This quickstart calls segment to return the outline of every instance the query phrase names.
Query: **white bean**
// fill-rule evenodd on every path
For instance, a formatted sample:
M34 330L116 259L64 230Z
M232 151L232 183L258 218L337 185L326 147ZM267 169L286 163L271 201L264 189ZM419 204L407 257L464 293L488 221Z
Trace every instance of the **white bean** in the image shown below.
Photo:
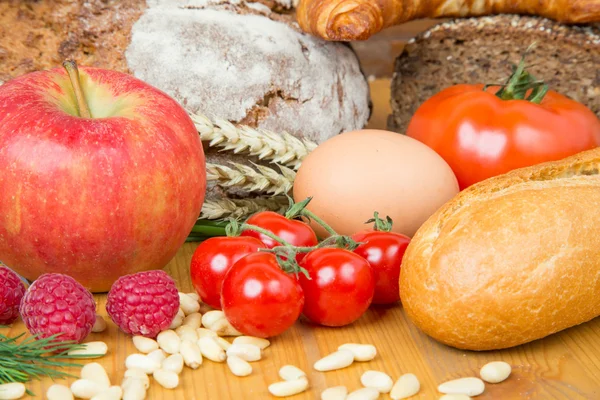
M124 378L130 378L137 379L142 381L145 389L148 389L150 385L150 381L148 376L145 371L142 370L138 368L133 368L125 370ZM121 386L124 387L123 383Z
M481 379L473 377L467 377L453 380L443 383L438 386L438 391L445 394L463 394L469 396L477 396L483 393L485 389L485 384Z
M252 366L246 361L237 356L233 355L227 357L227 364L231 372L238 377L242 377L250 375L252 372Z
M123 394L123 390L118 386L111 386L111 387L104 391L94 396L91 400L120 400Z
M295 380L278 382L269 385L268 389L270 393L274 396L279 397L285 397L295 395L303 392L307 390L308 386L308 379L305 377L303 377Z
M46 393L47 400L72 400L74 399L73 395L71 391L67 386L60 384L52 384L48 389Z
M197 343L203 356L214 362L224 362L227 357L225 352L217 343L212 337L205 336L200 338Z
M134 378L128 378L127 384L122 385L123 391L123 400L144 400L146 397L146 387L145 389L144 384L141 380Z
M344 368L350 366L354 360L354 356L352 352L348 350L339 350L336 352L332 353L321 359L317 361L314 365L314 369L321 372L330 371Z
M365 387L369 388L373 388L377 390L381 393L389 393L391 390L394 383L391 377L385 373L379 371L369 370L364 372L361 376L361 382Z
M200 303L201 300L199 295L197 294L199 293L191 292L190 293L186 293L186 295L190 297L199 303Z
M393 387L391 391L390 396L392 400L399 400L407 398L416 395L420 390L420 383L418 379L413 373L408 373L401 376L396 382Z
M147 354L148 357L158 362L159 364L163 362L167 357L166 353L161 349L157 349Z
M279 370L279 376L284 380L293 380L298 379L304 376L306 376L306 373L297 367L292 365L283 365Z
M500 361L496 361L485 364L481 369L480 372L481 379L489 383L499 383L504 381L510 376L511 372L511 367L508 363Z
M84 348L76 350L72 350L68 352L68 355L76 355L80 358L98 358L106 355L108 348L105 342L98 341L83 343Z
M133 336L132 340L134 345L136 349L142 353L147 354L155 350L159 349L159 345L158 345L157 341L153 340L153 339L142 336Z
M132 354L127 357L125 362L126 368L130 369L135 368L139 369L143 371L147 374L152 374L156 370L160 368L160 363L146 355L140 354Z
M227 356L235 355L249 362L257 361L261 359L261 349L258 347L251 344L232 344L227 351Z
M202 320L202 316L199 312L195 312L188 315L184 318L183 322L183 326L188 326L194 329L200 328Z
M439 400L471 400L471 397L461 394L447 394L440 397Z
M164 388L168 389L172 389L176 388L179 384L179 376L175 372L161 369L154 371L153 378Z
M180 307L186 316L199 311L200 307L200 306L199 302L195 300L186 294L184 293L179 292Z
M168 356L162 363L161 369L171 371L179 374L182 372L184 364L184 357L179 353Z
M198 339L198 335L196 331L196 329L191 326L187 325L183 325L178 328L175 331L182 341L187 340L193 341L197 341Z
M174 354L179 352L181 342L180 338L174 330L166 330L158 333L157 340L158 344L162 350L169 354Z
M213 324L217 321L225 318L225 315L223 311L219 310L211 310L202 315L202 324L205 328L210 329Z
M372 388L363 388L354 391L349 394L346 398L346 400L374 400L379 399L381 393L377 390Z
M227 319L223 318L219 319L212 324L210 328L212 330L219 336L242 336L242 333L233 327Z
M266 339L250 336L237 336L233 341L234 344L251 344L256 346L263 350L269 346L270 345L270 341Z
M97 314L96 315L96 319L91 332L98 333L102 332L106 330L107 326L106 322L103 317Z
M180 347L180 353L183 357L186 366L190 367L192 369L197 369L202 363L202 355L199 347L195 341L183 340Z
M93 381L101 385L107 389L110 387L111 383L107 373L103 366L99 363L93 362L94 363L89 363L83 366L80 373L81 378Z
M10 400L19 399L25 395L26 389L24 384L19 382L0 384L0 399L5 400Z
M225 339L221 337L217 336L213 337L213 338L222 349L226 351L230 348L232 344Z
M354 355L354 360L359 362L370 361L376 357L377 351L375 346L368 344L347 343L342 345L338 347L338 350L347 350L351 351Z
M345 400L348 394L348 390L346 386L334 386L336 387L331 387L324 390L321 394L321 400Z
M185 315L182 309L180 307L177 313L173 319L170 326L169 325L169 329L175 329L182 325Z
M86 379L80 379L73 382L70 387L71 391L75 397L85 399L91 399L91 398L107 389L107 388L97 382Z
M206 328L198 328L196 331L198 338L199 339L206 336L211 337L217 337L217 334L213 331Z

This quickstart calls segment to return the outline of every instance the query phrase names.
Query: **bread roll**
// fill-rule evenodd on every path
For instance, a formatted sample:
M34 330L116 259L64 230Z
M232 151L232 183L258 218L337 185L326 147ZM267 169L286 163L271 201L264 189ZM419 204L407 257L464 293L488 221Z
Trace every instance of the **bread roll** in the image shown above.
M600 147L563 160L521 169L479 183L465 190L438 210L417 232L408 248L403 261L400 282L401 300L408 317L426 334L447 345L467 350L487 350L507 348L529 342L593 319L600 314Z

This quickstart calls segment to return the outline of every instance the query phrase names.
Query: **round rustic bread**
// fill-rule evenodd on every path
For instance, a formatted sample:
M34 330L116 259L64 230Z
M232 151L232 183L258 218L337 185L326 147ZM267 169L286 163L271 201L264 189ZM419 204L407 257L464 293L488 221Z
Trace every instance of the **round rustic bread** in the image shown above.
M518 63L528 47L535 42L535 46L527 57L528 70L537 78L545 80L552 89L585 104L600 117L600 29L599 25L577 26L568 26L543 18L506 15L490 17L459 19L439 24L422 33L408 44L396 61L391 93L393 114L389 119L389 129L404 133L417 108L426 100L438 92L452 85L463 83L502 84L510 74L512 65Z

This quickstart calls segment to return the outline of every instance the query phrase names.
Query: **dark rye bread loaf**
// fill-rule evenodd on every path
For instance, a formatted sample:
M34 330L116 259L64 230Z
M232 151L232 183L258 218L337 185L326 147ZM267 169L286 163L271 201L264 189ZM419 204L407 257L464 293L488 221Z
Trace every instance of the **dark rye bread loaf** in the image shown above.
M551 88L586 105L600 116L600 25L576 26L567 26L542 18L505 15L491 17L458 19L436 25L409 42L396 61L391 91L391 104L393 112L388 121L390 130L404 133L416 109L427 99L444 88L461 83L501 83L510 75L512 64L516 64L530 45L537 42L526 61L532 66L528 69L536 78L545 80Z

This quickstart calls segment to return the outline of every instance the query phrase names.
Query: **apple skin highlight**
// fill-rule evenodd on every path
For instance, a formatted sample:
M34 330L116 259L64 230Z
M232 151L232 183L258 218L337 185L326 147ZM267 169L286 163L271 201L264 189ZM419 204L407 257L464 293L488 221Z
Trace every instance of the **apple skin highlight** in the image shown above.
M31 73L12 80L0 86L0 260L30 281L47 272L67 273L93 292L107 291L115 280L124 275L146 270L164 268L185 240L200 213L206 190L205 156L197 130L185 110L165 93L129 75L114 71L80 67L80 83L93 118L79 118L75 93L64 68Z

